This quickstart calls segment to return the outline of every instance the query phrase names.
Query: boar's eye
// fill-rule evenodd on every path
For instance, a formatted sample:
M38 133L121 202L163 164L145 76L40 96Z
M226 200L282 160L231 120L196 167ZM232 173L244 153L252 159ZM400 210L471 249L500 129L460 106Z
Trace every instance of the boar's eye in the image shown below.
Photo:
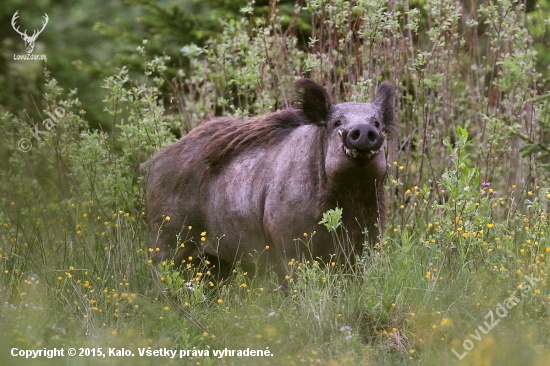
M378 120L374 120L374 121L373 123L376 128L379 128L380 126L380 124Z
M337 127L341 125L342 123L340 119L337 119L334 123L334 127Z

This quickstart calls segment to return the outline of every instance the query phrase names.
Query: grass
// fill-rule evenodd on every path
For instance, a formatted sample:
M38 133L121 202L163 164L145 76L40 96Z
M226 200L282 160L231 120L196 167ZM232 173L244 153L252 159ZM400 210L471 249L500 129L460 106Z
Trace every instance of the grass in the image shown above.
M91 200L68 204L63 212L66 219L75 223L73 240L59 241L44 236L27 242L6 236L13 224L10 220L3 223L2 272L2 322L3 354L10 355L11 349L76 348L101 349L108 357L76 357L69 360L70 364L122 364L129 359L109 356L109 348L130 350L136 355L131 361L140 364L157 363L159 358L137 357L139 349L189 350L184 359L191 364L258 364L258 357L214 356L214 350L268 350L273 356L262 358L261 364L441 364L460 364L452 350L464 357L463 364L514 364L518 360L532 359L534 364L545 364L548 359L547 328L549 300L546 255L550 250L548 217L532 203L549 204L549 188L536 187L526 193L534 207L526 215L519 212L497 221L496 216L514 203L515 187L501 193L490 190L486 184L478 191L471 190L472 197L462 197L451 205L430 203L425 200L426 192L417 187L407 188L403 208L393 214L385 240L364 255L354 273L331 264L290 262L294 274L287 292L272 292L276 285L275 275L252 279L238 268L232 281L211 285L199 268L176 273L169 262L161 267L163 284L171 290L178 305L191 314L211 332L207 333L188 322L162 295L149 279L149 262L143 216L120 211L106 217L96 214L103 209ZM404 225L397 224L402 212L409 210L409 221ZM498 305L511 306L504 318L499 316ZM433 215L428 222L422 213L429 204ZM209 357L192 356L193 350L209 351ZM39 358L35 364L55 363L60 360ZM14 364L28 364L34 361L13 357ZM463 215L453 216L459 204L464 202ZM182 363L178 358L172 360L162 357L163 363ZM191 290L177 279L194 284ZM316 236L310 234L303 239L314 241ZM17 212L17 202L12 202L12 212Z

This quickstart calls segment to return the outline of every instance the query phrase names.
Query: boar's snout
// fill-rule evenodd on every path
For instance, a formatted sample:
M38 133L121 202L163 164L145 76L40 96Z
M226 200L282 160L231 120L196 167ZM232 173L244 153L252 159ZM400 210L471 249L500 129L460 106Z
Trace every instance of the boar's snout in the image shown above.
M376 127L369 124L359 124L349 131L347 135L347 141L350 147L361 152L376 151L382 146L383 142L383 138L380 134Z

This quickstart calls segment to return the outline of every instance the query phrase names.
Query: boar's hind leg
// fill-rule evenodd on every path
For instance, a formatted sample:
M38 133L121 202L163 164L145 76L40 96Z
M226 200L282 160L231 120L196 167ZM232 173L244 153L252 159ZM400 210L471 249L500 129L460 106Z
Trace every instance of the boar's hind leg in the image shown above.
M169 223L165 221L162 225L155 225L151 230L149 248L152 248L152 259L155 267L164 261L168 263L174 261L174 267L188 268L188 264L192 268L202 268L201 266L207 264L207 268L210 273L210 277L218 281L230 278L233 269L233 265L222 260L216 256L204 252L204 245L194 243L194 241L201 237L200 233L204 230L196 228L193 224L193 228L190 232L186 225L176 225L174 219ZM196 218L193 222L199 227L201 226Z
M180 264L184 254L185 254L183 250L178 250L179 243L178 238L181 230L169 226L164 223L160 228L156 225L152 225L150 232L150 238L149 247L151 250L153 263L156 265L165 260L168 261L173 261L178 264Z
M233 263L229 263L220 259L219 257L211 255L204 253L203 256L206 263L208 263L208 269L211 273L210 277L214 279L215 281L220 282L231 278L234 267Z
M189 227L185 224L186 220L178 217L174 213L169 221L163 220L150 224L150 237L149 248L151 248L153 264L156 265L165 261L169 263L173 262L174 267L181 267L190 264L196 267L200 264L200 257L202 252L191 238L198 238L200 231L194 228L191 232ZM200 226L201 221L193 217L193 222Z
M288 285L288 281L290 274L290 270L288 266L288 260L284 255L275 260L271 263L272 269L275 273L277 275L278 283L279 284L278 288L286 289Z

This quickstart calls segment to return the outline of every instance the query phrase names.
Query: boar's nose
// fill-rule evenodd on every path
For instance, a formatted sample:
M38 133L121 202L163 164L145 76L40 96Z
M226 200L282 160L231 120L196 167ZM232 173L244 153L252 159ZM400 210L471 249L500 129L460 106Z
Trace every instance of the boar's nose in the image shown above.
M375 127L369 124L359 124L349 131L347 135L347 140L349 145L355 149L361 151L373 151L377 150L382 146L383 142L383 138Z

